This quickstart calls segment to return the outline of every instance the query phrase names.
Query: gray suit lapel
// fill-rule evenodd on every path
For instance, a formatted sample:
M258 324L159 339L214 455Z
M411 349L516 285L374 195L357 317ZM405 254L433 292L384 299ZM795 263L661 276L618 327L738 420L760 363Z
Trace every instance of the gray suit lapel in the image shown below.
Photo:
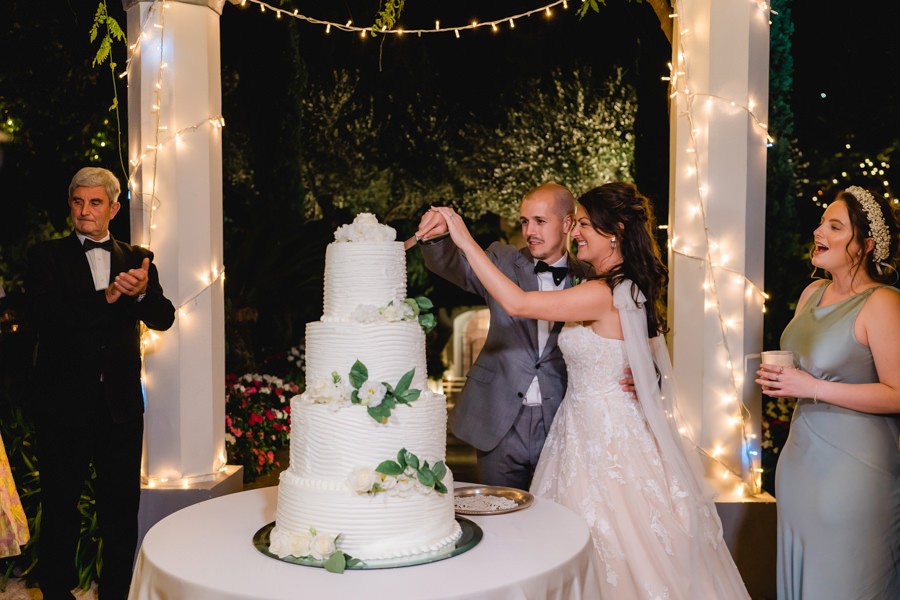
M516 257L514 267L516 274L516 280L521 289L527 292L538 291L539 289L537 277L534 271L534 262L527 248L523 248ZM537 355L538 349L537 320L532 319L529 319L521 321L526 330L530 343L535 355Z

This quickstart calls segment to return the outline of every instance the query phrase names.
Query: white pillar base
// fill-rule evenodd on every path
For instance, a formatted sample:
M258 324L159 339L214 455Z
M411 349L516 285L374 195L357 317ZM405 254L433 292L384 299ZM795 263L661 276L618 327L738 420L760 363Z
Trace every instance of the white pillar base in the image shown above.
M186 484L176 483L169 485L156 483L152 486L142 483L139 517L138 549L144 537L151 527L167 516L185 507L207 500L243 490L243 466L227 465L219 472L207 479Z

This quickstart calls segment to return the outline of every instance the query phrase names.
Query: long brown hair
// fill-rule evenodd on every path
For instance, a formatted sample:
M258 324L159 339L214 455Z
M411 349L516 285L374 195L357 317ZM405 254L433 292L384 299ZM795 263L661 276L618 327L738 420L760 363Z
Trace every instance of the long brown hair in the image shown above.
M626 182L611 182L592 189L582 195L578 201L585 209L594 229L603 235L616 236L624 261L605 273L599 273L596 277L605 279L613 289L626 278L634 282L648 299L645 305L649 337L666 331L664 312L662 305L662 294L667 282L667 270L661 259L660 251L654 235L655 221L651 204L648 198L642 195L634 184Z

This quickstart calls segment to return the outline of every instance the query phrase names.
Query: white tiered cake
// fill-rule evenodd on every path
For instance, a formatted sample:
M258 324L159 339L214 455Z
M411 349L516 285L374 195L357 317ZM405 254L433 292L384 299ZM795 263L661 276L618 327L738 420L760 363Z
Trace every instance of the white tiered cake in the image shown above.
M291 400L292 426L289 468L280 475L275 526L270 535L270 552L281 557L294 556L326 561L335 551L372 563L439 554L452 549L461 532L454 515L452 474L445 466L447 412L445 396L430 392L426 386L425 339L415 302L406 298L405 252L393 229L378 223L372 215L362 213L351 224L340 227L326 250L324 305L322 320L306 325L306 391Z

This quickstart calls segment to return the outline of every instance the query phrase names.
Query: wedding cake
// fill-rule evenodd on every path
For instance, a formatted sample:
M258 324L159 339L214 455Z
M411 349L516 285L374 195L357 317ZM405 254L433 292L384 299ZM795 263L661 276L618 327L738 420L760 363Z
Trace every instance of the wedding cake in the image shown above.
M361 214L350 224L340 227L326 250L323 317L306 325L306 391L291 400L291 435L289 468L280 475L275 525L270 534L269 552L281 557L293 556L326 563L336 555L373 563L440 554L452 549L461 531L454 514L452 473L445 467L447 410L445 397L426 389L425 337L420 321L432 317L419 311L430 306L426 299L406 299L406 267L403 243L395 241L397 233L368 214Z

